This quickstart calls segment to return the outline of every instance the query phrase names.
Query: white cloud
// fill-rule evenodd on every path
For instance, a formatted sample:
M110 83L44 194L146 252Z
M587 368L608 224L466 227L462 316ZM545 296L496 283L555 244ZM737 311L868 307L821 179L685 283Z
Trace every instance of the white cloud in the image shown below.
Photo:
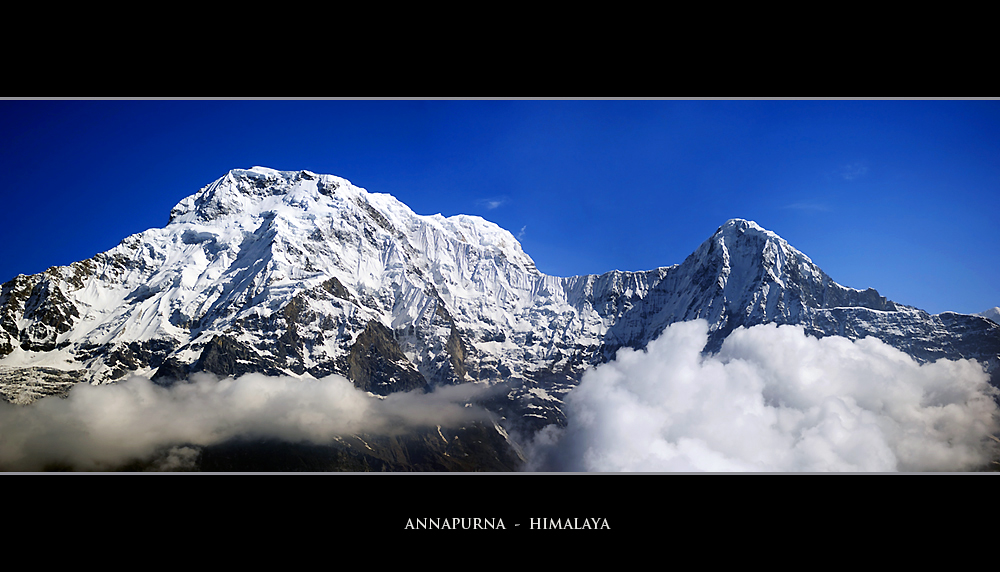
M488 210L493 210L505 204L507 200L506 197L497 198L481 199L477 201L477 202Z
M798 202L786 205L782 208L805 211L814 211L825 212L833 210L829 206L824 203L812 202Z
M841 168L840 173L841 177L849 181L857 179L863 176L867 173L868 169L867 165L861 162L857 162L845 166Z
M969 470L985 464L996 449L989 435L998 431L996 395L980 365L971 361L942 361L920 365L901 352L871 338L854 342L836 337L817 339L805 336L800 327L768 325L734 331L717 355L705 357L700 353L707 340L707 322L699 321L672 325L644 351L621 350L616 361L592 369L566 400L568 427L543 429L529 447L530 469L589 471L874 471ZM360 391L341 376L312 380L257 375L220 379L204 373L165 389L139 376L111 386L77 385L65 400L51 396L24 407L0 402L0 470L34 471L56 464L87 470L109 469L135 459L154 459L153 466L167 471L191 468L199 448L242 436L325 443L340 435L362 433L399 434L412 428L463 423L484 418L482 409L464 406L484 390L475 384L442 387L430 394L402 393L379 399Z
M707 340L708 324L702 320L672 325L644 351L620 350L616 360L591 370L566 400L568 420L566 429L548 428L530 446L532 470L613 471L906 471L968 470L987 464L995 448L989 435L998 431L996 393L979 364L966 360L919 364L905 354L871 337L855 342L837 336L820 339L805 336L801 327L767 325L733 331L717 355L705 357L700 353Z
M432 393L398 393L381 400L358 390L344 377L331 376L318 381L250 374L236 379L200 374L166 389L138 376L117 384L103 386L77 385L65 399L50 396L26 407L0 402L0 470L35 471L55 463L85 470L109 469L131 460L142 460L169 448L154 464L165 470L176 470L189 466L198 453L193 447L214 445L239 436L275 438L292 442L326 443L338 436L358 433L399 434L412 428L462 423L485 419L483 409L464 406L483 389L475 384L444 387Z

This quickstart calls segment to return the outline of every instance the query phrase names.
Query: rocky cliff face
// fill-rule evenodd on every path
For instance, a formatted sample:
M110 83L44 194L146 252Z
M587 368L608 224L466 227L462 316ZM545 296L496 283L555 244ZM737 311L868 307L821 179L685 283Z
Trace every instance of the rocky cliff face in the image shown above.
M337 372L360 388L378 395L457 383L510 384L506 396L490 403L512 423L519 420L529 429L562 421L561 400L588 367L612 359L620 347L642 348L673 322L704 318L711 324L708 351L715 351L733 329L765 323L801 324L815 336L877 337L923 361L941 358L977 358L996 372L1000 353L1000 326L981 316L927 313L886 300L875 291L842 287L780 237L747 220L729 220L681 264L647 271L561 278L541 275L512 234L476 216L419 216L389 195L369 193L336 176L258 168L234 170L176 205L167 226L128 237L116 248L85 261L9 281L0 292L0 391L6 400L25 403L48 394L61 394L75 382L110 383L138 373L165 385L199 371L238 376L248 372L318 378Z

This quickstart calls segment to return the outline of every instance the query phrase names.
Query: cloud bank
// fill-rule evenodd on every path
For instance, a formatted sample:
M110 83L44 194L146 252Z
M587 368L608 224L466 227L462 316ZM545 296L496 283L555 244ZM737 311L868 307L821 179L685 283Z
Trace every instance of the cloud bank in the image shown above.
M811 338L800 327L767 325L733 331L717 355L702 356L709 325L701 320L671 325L643 351L620 350L616 360L591 370L566 398L567 427L546 427L527 447L529 471L960 471L980 468L996 457L996 442L989 437L999 432L997 393L978 363L966 360L919 364L907 355L875 339ZM416 428L454 425L487 419L484 410L466 404L483 396L483 388L475 384L442 387L429 394L401 393L378 399L360 391L340 375L313 381L251 374L235 379L202 374L166 388L139 377L108 386L77 385L65 400L51 396L24 407L0 402L0 471L36 471L55 466L86 470L111 470L133 460L148 460L158 470L181 470L193 466L201 448L241 437L278 439L290 442L330 443L335 437L363 433L395 436Z
M443 387L431 393L399 393L380 400L361 391L342 376L331 376L317 381L249 374L236 379L197 374L189 380L164 388L138 376L120 383L102 386L79 385L73 388L66 399L47 397L26 407L0 402L0 469L8 471L38 471L54 465L84 470L110 470L128 461L158 456L153 465L162 470L176 470L189 465L198 454L194 447L218 444L237 437L274 438L292 442L330 443L336 436L363 433L398 435L413 428L464 423L486 419L483 409L464 405L484 391L475 384Z
M836 336L819 339L806 336L801 327L766 325L733 331L716 356L701 356L708 334L708 323L701 320L671 325L643 351L619 350L616 360L591 370L567 397L567 428L548 427L537 435L530 447L529 470L566 471L964 471L987 465L996 450L990 435L1000 430L994 388L979 363L966 360L918 364L912 358L872 337L853 342Z

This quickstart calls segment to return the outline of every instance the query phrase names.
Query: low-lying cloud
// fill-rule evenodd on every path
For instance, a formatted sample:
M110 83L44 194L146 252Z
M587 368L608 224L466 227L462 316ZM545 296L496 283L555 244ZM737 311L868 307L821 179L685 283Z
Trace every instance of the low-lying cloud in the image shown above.
M995 389L978 362L963 360L919 364L905 354L873 338L853 342L841 337L806 337L801 327L767 325L733 331L717 355L701 355L707 341L708 323L702 320L671 325L643 351L620 350L616 360L591 370L566 398L567 427L547 427L527 447L529 471L961 471L979 468L993 460L998 450L990 436L1000 431ZM82 470L111 470L138 459L157 470L181 470L194 466L200 449L240 437L323 444L353 434L395 435L436 425L453 426L487 418L485 411L467 404L484 396L480 384L447 386L430 393L397 393L381 400L357 389L342 376L311 380L250 374L236 379L201 374L164 388L138 376L110 386L77 385L66 398L48 397L25 407L0 402L0 471L36 471L54 467Z
M871 337L853 342L841 337L814 338L805 335L802 327L766 325L733 331L715 356L700 355L707 341L708 323L701 320L671 325L643 351L619 350L616 360L591 370L567 397L567 428L548 427L537 435L530 448L529 470L570 471L963 471L985 466L997 450L990 436L999 430L996 390L977 361L963 360L919 364L902 352Z
M38 471L54 465L83 470L109 470L129 461L156 456L154 468L172 471L189 465L197 456L197 447L215 445L237 437L259 437L294 442L329 443L338 436L365 433L394 436L416 428L438 425L446 426L487 419L482 408L465 406L484 391L476 384L442 387L431 393L396 393L381 400L355 388L349 380L335 375L317 381L249 374L236 379L196 373L190 380L163 387L137 376L120 383L103 386L77 385L65 399L50 396L26 407L0 402L0 469L8 471Z

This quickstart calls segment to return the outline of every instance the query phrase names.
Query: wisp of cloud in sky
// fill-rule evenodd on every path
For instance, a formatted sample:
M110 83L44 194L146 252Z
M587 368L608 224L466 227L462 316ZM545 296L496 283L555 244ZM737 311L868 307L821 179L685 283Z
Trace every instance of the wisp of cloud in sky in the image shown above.
M566 399L568 423L564 429L551 426L541 431L529 448L529 470L570 471L784 471L964 471L987 465L996 450L990 436L999 430L996 394L980 364L966 360L919 364L902 352L872 338L854 341L839 337L815 338L806 336L802 327L766 325L733 331L717 355L703 356L709 324L699 320L671 325L643 351L620 349L615 360L589 371Z
M493 210L503 205L506 201L506 197L502 197L498 198L481 199L477 202L488 210Z
M476 384L442 387L431 393L395 393L381 400L357 389L345 378L334 375L317 381L254 374L222 379L209 374L197 374L188 380L165 388L137 375L123 382L104 386L76 385L65 399L51 396L24 407L0 402L0 471L38 471L54 464L81 470L111 470L129 461L147 459L169 448L168 454L154 460L154 466L162 470L175 470L191 463L197 455L197 447L215 445L237 437L271 438L292 442L330 443L336 436L363 433L394 436L419 427L456 424L488 419L481 408L464 406L484 390Z
M846 165L840 169L840 176L846 180L853 181L863 176L868 172L868 166L861 162L857 162Z
M811 202L798 202L786 205L781 208L795 210L825 212L833 210L829 206L823 203Z

